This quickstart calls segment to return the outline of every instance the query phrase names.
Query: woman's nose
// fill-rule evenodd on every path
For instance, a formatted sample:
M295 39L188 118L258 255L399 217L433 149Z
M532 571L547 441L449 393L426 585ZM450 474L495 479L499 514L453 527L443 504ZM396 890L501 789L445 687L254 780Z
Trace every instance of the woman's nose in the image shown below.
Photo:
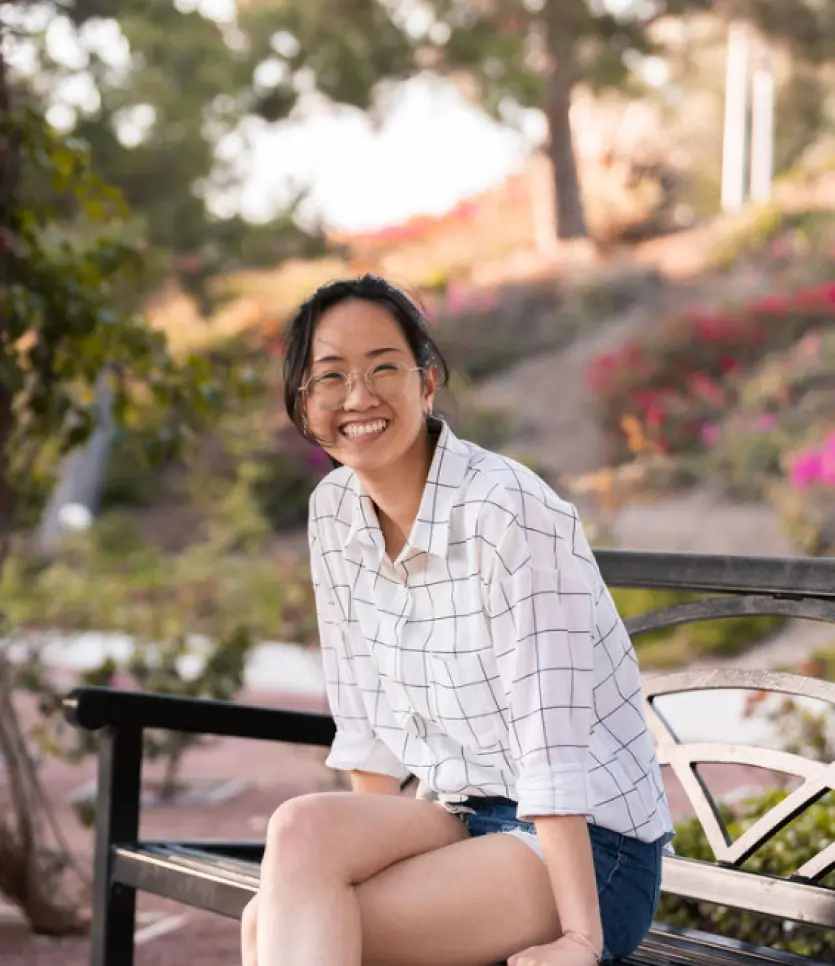
M369 389L363 376L359 375L355 375L349 384L344 405L346 409L358 409L369 408L377 404L377 398Z

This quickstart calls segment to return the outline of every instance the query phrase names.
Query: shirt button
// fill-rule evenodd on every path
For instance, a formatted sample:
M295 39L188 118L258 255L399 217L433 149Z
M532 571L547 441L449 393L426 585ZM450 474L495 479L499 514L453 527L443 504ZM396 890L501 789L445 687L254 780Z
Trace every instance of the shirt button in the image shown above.
M425 729L423 721L417 713L412 712L407 715L405 722L404 728L408 733L422 738L425 734Z

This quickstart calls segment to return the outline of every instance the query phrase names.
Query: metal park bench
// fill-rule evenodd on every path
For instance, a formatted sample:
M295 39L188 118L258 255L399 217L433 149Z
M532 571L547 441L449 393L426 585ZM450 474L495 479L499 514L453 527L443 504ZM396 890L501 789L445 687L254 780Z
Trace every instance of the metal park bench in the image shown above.
M136 892L144 891L237 919L257 888L263 843L214 841L144 841L138 838L143 731L150 728L327 747L335 731L329 716L99 688L81 688L66 697L63 711L76 727L99 732L99 752L91 966L132 966ZM835 890L822 883L835 869L835 841L785 878L744 869L744 862L835 786L835 765L755 745L680 740L657 705L667 695L717 689L741 689L820 699L835 713L835 683L789 674L728 669L674 673L650 679L646 687L647 713L661 762L675 773L715 854L712 863L673 855L664 858L663 893L785 920L835 930ZM678 624L722 617L772 614L835 622L835 561L604 551L597 556L609 586L675 589L702 593L702 598L635 617L627 623L632 635ZM821 966L824 962L774 949L756 947L731 938L658 924L627 963L631 966ZM718 807L698 769L707 764L745 765L793 776L798 786L732 842ZM828 960L835 963L835 931Z

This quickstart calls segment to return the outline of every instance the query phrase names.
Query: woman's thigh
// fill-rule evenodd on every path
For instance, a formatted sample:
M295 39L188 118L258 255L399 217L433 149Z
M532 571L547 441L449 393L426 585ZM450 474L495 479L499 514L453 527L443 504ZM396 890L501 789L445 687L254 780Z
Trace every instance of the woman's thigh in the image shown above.
M364 966L490 966L532 945L555 941L560 933L559 921L546 866L528 845L513 836L498 834L469 839L398 862L356 887L361 909Z
M271 873L296 875L301 872L314 877L335 875L353 884L358 884L396 862L461 841L468 834L461 821L436 804L406 797L345 792L307 795L293 798L280 807L271 819L264 862Z

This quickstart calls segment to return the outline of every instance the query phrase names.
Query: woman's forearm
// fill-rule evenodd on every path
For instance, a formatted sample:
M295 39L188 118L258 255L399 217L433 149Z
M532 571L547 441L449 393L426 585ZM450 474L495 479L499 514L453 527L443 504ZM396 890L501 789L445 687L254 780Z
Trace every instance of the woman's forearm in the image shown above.
M546 861L563 933L570 930L581 933L589 939L598 953L602 951L603 939L596 879L587 822L583 815L553 815L533 818Z
M351 787L354 792L366 794L387 794L394 795L400 793L400 782L398 778L388 775L358 771L351 771L350 776Z

